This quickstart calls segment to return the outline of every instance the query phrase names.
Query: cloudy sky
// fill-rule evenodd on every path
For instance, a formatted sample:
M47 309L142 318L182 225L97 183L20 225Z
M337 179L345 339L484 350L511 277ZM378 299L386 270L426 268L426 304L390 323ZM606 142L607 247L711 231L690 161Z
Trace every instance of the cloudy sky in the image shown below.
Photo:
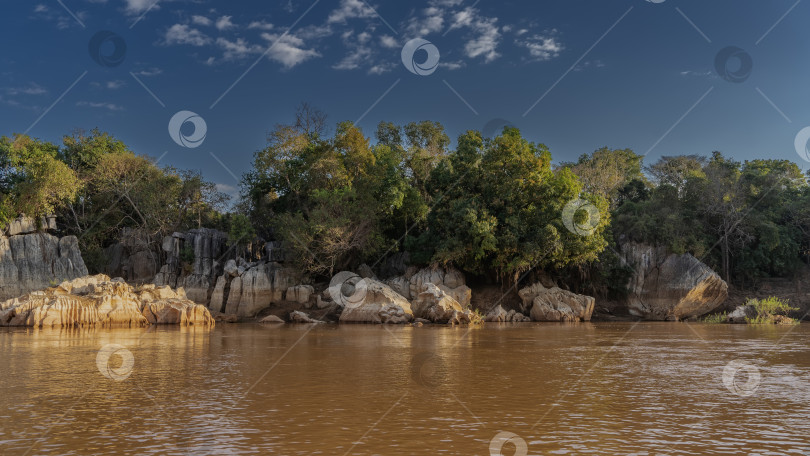
M532 140L548 144L556 160L571 160L602 146L630 148L654 160L662 155L722 152L741 160L761 157L793 159L807 170L793 143L798 133L810 124L810 26L810 2L791 0L420 0L284 0L280 1L148 0L12 0L4 3L3 52L0 56L0 134L22 133L53 141L77 128L108 130L138 152L161 158L161 163L200 170L225 190L233 190L272 126L289 120L297 105L305 101L327 112L331 124L344 120L356 121L370 137L379 120L401 123L427 119L443 122L452 138L468 128L489 131L511 122Z

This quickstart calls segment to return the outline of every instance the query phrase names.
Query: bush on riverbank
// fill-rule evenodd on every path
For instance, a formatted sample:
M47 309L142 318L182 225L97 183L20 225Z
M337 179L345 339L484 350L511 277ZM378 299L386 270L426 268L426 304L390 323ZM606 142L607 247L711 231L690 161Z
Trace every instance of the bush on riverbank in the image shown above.
M776 297L771 297L764 299L749 299L746 304L753 307L756 312L756 316L746 318L746 322L750 324L797 324L798 320L788 317L787 314L792 311L797 311L798 309L789 305L788 301L780 299Z

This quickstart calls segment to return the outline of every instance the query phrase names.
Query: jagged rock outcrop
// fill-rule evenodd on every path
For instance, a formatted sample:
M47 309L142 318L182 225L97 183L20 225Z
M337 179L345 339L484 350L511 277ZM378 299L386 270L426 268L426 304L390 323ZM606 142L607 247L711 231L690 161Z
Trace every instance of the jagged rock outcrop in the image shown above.
M36 290L40 290L64 281L87 275L87 270L78 247L78 239L74 236L67 236L59 238L47 233L34 233L9 236L0 236L0 299L9 299Z
M160 261L158 252L154 251L148 236L140 230L126 228L122 231L118 242L104 249L106 261L104 273L112 277L121 277L130 282L151 282L160 268Z
M175 233L163 239L162 248L167 256L166 262L155 277L154 282L157 286L167 285L174 288L180 287L184 288L189 299L199 304L208 305L218 276L222 274L223 266L230 252L227 248L227 234L213 229L201 228L191 230L185 233ZM188 271L183 271L183 263L191 263Z
M361 279L365 282L361 287L356 287L363 295L358 304L347 305L343 310L339 318L340 322L383 323L391 323L395 324L411 322L414 317L410 302L383 283L372 279Z
M523 303L523 309L529 308L531 319L535 321L555 321L559 322L590 321L595 305L595 298L570 292L557 287L549 288L545 287L539 282L518 291Z
M630 292L627 305L629 314L651 320L678 320L698 317L714 310L724 303L728 296L728 286L714 271L690 254L669 254L665 248L632 243L628 243L622 246L622 255L634 272L628 287Z
M301 273L293 268L283 266L278 263L245 263L241 259L236 262L237 266L235 270L231 267L226 267L226 273L216 279L216 284L212 292L208 308L212 310L242 317L253 317L273 303L284 301L285 292L293 294L286 299L302 303L307 302L314 289L308 285L298 285L301 280Z
M484 318L484 321L489 322L526 322L531 321L531 318L523 314L512 309L507 312L501 305L498 305L490 310Z
M214 320L207 309L188 300L182 289L174 291L167 287L156 287L152 284L134 288L120 279L112 279L108 276L100 274L93 276L87 276L64 282L58 286L30 293L0 303L0 326L64 327L83 326L143 326L154 324L214 325Z
M412 302L411 306L413 313L416 318L423 318L435 323L446 323L451 320L456 312L462 312L463 308L455 299L446 293L435 284L429 282L424 285L423 289Z
M459 271L452 268L446 270L441 268L426 268L419 270L413 268L409 268L403 275L395 276L385 280L385 284L389 286L395 291L407 299L415 299L423 291L426 284L431 283L435 285L446 294L456 300L463 309L469 308L471 297L471 289L465 285L465 276Z
M56 216L48 216L46 217L41 217L38 224L36 219L29 217L19 217L7 223L3 231L4 235L11 236L34 233L42 231L52 230L56 229Z
M310 285L298 285L287 288L285 299L291 302L296 302L300 304L306 304L309 302L311 294L314 294L314 288Z

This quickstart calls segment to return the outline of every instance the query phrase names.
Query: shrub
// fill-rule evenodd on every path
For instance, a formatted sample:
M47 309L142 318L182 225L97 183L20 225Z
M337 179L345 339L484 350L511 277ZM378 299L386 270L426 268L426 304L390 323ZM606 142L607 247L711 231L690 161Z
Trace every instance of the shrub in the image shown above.
M787 313L798 310L798 309L789 305L788 301L775 297L771 297L764 299L751 299L747 300L746 304L751 306L757 311L757 316L752 318L745 318L749 324L797 324L798 320L787 317Z

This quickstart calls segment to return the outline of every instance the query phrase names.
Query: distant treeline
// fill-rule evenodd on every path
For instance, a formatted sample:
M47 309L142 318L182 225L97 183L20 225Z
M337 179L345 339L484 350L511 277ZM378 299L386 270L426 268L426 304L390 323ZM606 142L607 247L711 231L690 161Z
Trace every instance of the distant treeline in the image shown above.
M763 277L790 276L810 258L810 189L807 176L791 161L767 159L737 162L716 151L708 157L693 155L665 157L648 166L631 150L600 149L573 162L554 165L547 146L526 141L516 128L507 127L494 139L474 130L459 135L455 149L440 123L424 121L401 126L380 122L373 141L351 122L340 123L329 134L325 114L303 104L290 124L276 126L268 136L268 146L255 153L252 170L243 177L241 199L225 213L227 198L198 173L157 166L152 159L136 155L112 136L96 131L65 136L62 147L20 135L0 140L0 216L4 222L19 215L57 214L64 230L81 235L85 256L97 255L126 227L140 229L153 243L169 232L203 225L226 230L234 243L248 244L256 239L283 239L304 272L323 277L367 263L373 266L394 253L409 252L412 263L453 265L482 280L512 283L529 271L542 270L564 278L581 290L599 294L619 292L627 272L614 252L627 241L664 245L676 253L692 252L733 284L748 285Z

